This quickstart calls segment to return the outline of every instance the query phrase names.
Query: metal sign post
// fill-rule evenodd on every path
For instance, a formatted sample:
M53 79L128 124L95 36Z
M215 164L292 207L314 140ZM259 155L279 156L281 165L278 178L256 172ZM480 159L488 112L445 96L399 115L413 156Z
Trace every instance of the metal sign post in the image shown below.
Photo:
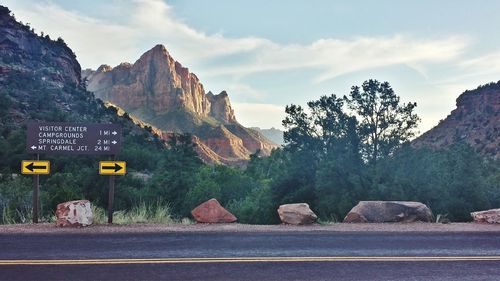
M114 200L114 193L115 181L115 177L114 175L110 175L109 178L109 184L108 203L108 223L111 224L113 223ZM114 160L117 158L114 156L109 158L111 159L109 160Z
M50 161L39 161L39 154L34 155L34 160L23 160L21 164L21 174L33 175L33 187L32 210L32 219L33 223L38 223L39 213L40 208L39 191L39 174L50 174Z
M33 197L32 218L32 222L34 223L38 223L39 199L39 175L34 173L33 178ZM39 161L39 154L36 154L35 159L35 160Z
M116 155L110 157L110 161L100 161L99 166L99 175L109 175L109 183L108 206L108 223L112 224L113 218L114 192L115 182L115 175L126 175L126 162L122 161L116 161Z

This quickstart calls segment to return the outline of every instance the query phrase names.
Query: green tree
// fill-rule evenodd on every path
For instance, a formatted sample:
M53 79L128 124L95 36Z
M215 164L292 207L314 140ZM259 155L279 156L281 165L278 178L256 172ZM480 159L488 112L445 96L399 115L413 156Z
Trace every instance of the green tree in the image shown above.
M272 195L270 187L266 185L263 185L254 189L245 197L239 200L233 201L229 204L228 209L237 217L239 222L243 223L260 224L272 224L279 223L279 218L276 209L276 205L273 201Z
M174 214L181 216L187 216L190 210L185 208L186 195L191 188L195 186L198 181L197 176L198 171L202 165L202 163L195 150L196 144L193 143L191 135L178 135L172 137L168 143L170 148L162 154L161 159L158 164L158 167L144 192L144 196L147 201L154 202L161 200L169 204Z
M316 173L322 163L337 155L346 155L355 162L359 158L359 146L360 142L357 132L357 122L355 117L349 115L345 110L345 100L334 95L322 96L319 100L307 102L309 114L301 106L291 105L286 107L287 116L283 121L283 125L287 129L284 134L285 142L285 150L289 153L286 169L271 185L275 200L280 203L306 202L312 205L316 200L315 190L316 182Z
M205 165L200 168L197 177L197 182L195 186L190 189L186 197L186 209L190 210L192 209L201 203L212 198L216 198L225 207L229 202L243 199L249 192L258 186L258 183L239 169L220 165Z
M349 98L344 97L348 104L349 108L355 112L359 121L359 136L362 141L363 152L364 158L370 162L375 163L379 158L388 156L393 153L395 149L415 135L415 130L420 118L413 112L417 105L414 101L406 104L401 104L399 96L397 96L388 82L381 83L376 80L371 79L364 82L361 87L357 86L353 86L350 93Z

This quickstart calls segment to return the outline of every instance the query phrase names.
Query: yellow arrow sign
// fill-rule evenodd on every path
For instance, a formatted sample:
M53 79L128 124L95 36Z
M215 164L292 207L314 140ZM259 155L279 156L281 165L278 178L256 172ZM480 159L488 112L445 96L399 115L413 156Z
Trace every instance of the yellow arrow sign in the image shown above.
M125 175L126 173L126 162L124 161L100 161L99 166L99 174L104 175Z
M50 161L40 160L22 160L21 171L22 174L49 174L50 172Z

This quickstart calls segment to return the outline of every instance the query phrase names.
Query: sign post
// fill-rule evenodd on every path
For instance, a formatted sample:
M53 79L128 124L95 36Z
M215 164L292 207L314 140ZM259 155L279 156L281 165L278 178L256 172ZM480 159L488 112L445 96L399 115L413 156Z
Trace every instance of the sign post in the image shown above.
M108 223L111 224L113 223L114 202L114 194L115 180L114 176L109 176L109 182L108 201Z
M112 155L111 160L116 160L116 155L121 151L121 126L114 124L96 124L74 123L50 122L31 122L27 124L27 130L26 151L35 155L35 161L23 160L21 169L23 174L33 174L33 223L37 223L39 214L39 174L48 174L50 171L50 165L49 161L39 161L39 154L64 154L87 155ZM113 167L106 165L99 169L101 175L110 175L109 184L108 222L112 224L114 193L114 175L124 175L126 172L126 163L122 161L112 161ZM106 172L101 174L101 170Z
M38 223L38 219L39 215L38 215L40 207L39 196L39 174L50 174L50 161L39 161L39 154L34 155L34 160L23 160L21 164L21 173L24 174L33 175L33 199L32 207L33 205L32 215L32 219L33 223Z
M34 223L38 223L39 200L39 175L34 173L33 178L33 201L32 206L33 204L32 217L32 222ZM39 161L39 154L37 154L36 153L35 160ZM32 168L34 171L34 167L32 164Z
M126 175L126 162L122 161L115 161L116 156L112 156L114 157L110 157L110 161L100 161L99 166L99 174L104 175L109 175L109 183L108 206L108 223L112 223L113 219L113 213L114 195L115 179L115 175Z
M110 175L112 176L109 176L109 182L108 201L108 224L112 224L113 222L114 201L114 195L115 179L114 175ZM114 160L117 158L114 156L112 157L109 158L113 160ZM113 168L117 169L118 168L112 167ZM110 169L105 169L108 170Z

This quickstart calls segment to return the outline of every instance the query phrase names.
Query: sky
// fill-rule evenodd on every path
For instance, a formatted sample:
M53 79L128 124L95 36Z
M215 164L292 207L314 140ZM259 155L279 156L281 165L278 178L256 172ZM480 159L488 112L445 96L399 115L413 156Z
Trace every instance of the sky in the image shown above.
M455 100L463 92L483 84L500 80L500 36L498 36L500 1L490 0L421 0L409 1L387 0L316 1L240 0L175 0L91 1L5 0L1 2L12 10L17 19L54 38L61 36L75 53L82 67L95 69L102 64L115 66L122 62L134 62L145 52L158 44L163 44L174 58L198 76L206 89L216 93L227 90L239 122L246 126L281 128L285 105L292 104L302 105L323 95L347 95L351 87L369 79L389 82L403 102L417 102L417 112L422 120L418 130L422 133L436 125L455 108Z

